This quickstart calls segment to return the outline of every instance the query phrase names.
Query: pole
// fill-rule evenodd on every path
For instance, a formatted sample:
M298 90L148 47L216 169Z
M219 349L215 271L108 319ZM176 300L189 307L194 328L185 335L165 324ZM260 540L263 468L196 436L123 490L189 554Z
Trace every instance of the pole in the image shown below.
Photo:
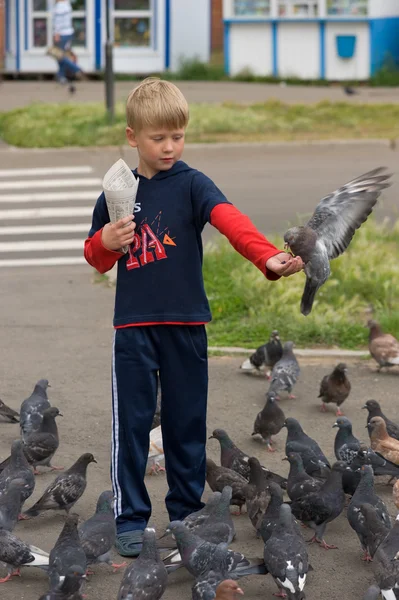
M110 0L106 0L106 31L105 54L105 97L108 120L111 125L114 121L115 110L114 93L114 83L113 60L113 41L111 40L110 23Z

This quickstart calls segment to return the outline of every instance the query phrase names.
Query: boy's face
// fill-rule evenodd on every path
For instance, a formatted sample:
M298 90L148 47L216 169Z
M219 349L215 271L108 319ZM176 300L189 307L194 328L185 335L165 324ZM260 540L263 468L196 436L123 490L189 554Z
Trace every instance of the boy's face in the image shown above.
M139 172L150 178L160 171L167 171L180 159L184 149L184 140L185 132L184 128L175 130L165 129L145 128L137 132L127 126L126 130L127 138L130 146L137 148L139 155Z

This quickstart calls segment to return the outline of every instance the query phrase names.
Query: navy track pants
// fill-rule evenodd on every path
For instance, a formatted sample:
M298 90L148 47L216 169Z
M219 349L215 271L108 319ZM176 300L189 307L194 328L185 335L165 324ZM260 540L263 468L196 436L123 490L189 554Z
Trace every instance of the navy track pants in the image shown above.
M115 514L118 533L145 528L151 515L151 502L144 482L149 446L149 434L156 407L157 385L157 372L159 371L161 387L161 420L167 479L169 490L165 500L170 520L182 519L203 506L201 498L205 484L206 456L206 415L208 382L207 339L204 325L155 325L151 326L135 326L115 330L112 372L113 406L113 429L111 474L115 500Z

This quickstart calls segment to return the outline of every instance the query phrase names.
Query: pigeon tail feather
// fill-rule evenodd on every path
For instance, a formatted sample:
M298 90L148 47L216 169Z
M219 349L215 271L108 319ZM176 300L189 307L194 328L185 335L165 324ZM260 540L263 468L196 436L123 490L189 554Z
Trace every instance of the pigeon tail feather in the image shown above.
M301 313L305 316L309 315L312 309L316 293L318 289L318 284L313 283L311 279L307 277L303 295L301 301Z

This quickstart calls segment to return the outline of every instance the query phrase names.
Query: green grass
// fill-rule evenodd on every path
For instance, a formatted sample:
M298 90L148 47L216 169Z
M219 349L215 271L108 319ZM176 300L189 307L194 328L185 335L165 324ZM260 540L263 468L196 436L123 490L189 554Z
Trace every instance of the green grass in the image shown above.
M301 315L299 308L305 276L301 274L271 283L251 264L240 256L223 240L208 248L205 254L204 267L205 284L213 315L213 320L208 327L209 345L254 347L265 342L272 329L278 329L283 340L292 339L299 346L337 346L350 349L366 347L368 332L364 325L370 316L367 310L372 303L377 318L385 330L399 338L399 220L393 227L370 220L357 232L348 252L332 262L332 276L318 293L312 313L307 317ZM282 239L273 240L278 247L282 247Z
M287 105L274 99L265 103L246 105L227 103L217 105L191 104L191 118L187 133L187 142L250 141L279 141L347 138L378 138L393 139L399 136L399 104L381 104L377 105L322 102L314 105ZM0 114L0 138L12 145L23 147L104 146L125 144L125 116L123 104L117 104L115 124L108 125L103 103L93 104L35 104Z

